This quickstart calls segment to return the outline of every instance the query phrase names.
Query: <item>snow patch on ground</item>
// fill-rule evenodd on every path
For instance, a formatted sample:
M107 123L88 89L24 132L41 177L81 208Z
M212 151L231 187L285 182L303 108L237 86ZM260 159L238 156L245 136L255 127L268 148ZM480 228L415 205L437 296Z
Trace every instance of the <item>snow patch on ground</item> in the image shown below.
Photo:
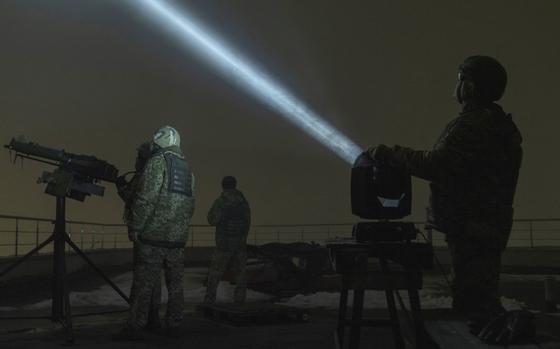
M508 281L531 282L543 282L547 278L552 277L555 281L560 282L560 275L556 275L552 274L548 275L532 274L500 274L500 280L504 281Z
M423 289L419 291L420 302L422 309L448 309L452 307L452 297L445 291L448 287L443 279L438 276L428 275L424 278L423 285ZM282 301L282 304L302 308L315 308L338 309L340 292L319 292L314 294L304 295L300 294ZM387 308L385 291L366 290L364 300L364 308L368 309L379 308ZM521 302L513 299L502 297L501 300L504 307L508 310L515 310L520 309L525 305ZM399 292L406 307L410 307L408 292L400 290ZM351 305L353 301L353 296L350 291L347 304ZM398 299L395 300L398 305Z
M297 295L282 302L285 305L301 308L315 308L338 309L340 293L336 292L318 292L318 293L307 295ZM434 293L433 290L420 290L419 294L422 309L444 309L452 307L452 298L448 296L441 296L440 292ZM364 308L368 309L381 308L387 308L385 291L366 290L365 294L364 303ZM507 310L513 310L520 309L524 305L516 300L502 297L502 303ZM406 291L399 291L400 294L406 307L409 309L410 305L408 296ZM353 296L351 292L348 297L348 304L351 305L353 300Z
M127 303L108 285L104 285L94 290L86 292L71 292L70 299L72 306L117 306L128 307ZM452 298L443 291L446 286L440 278L426 277L424 281L424 289L419 291L421 307L425 309L451 308ZM302 308L315 308L338 309L340 292L319 292L314 294L304 295L298 295L281 301L282 304ZM206 289L203 285L207 272L207 268L187 268L183 280L183 284L185 292L184 298L186 303L202 303ZM375 308L386 308L386 297L383 291L367 290L365 296L364 307L368 309ZM235 286L223 281L219 285L217 296L217 302L232 302ZM116 276L111 280L128 296L132 282L132 271ZM272 296L247 289L247 301L251 302L271 300ZM502 298L502 303L507 310L520 309L524 304L514 299ZM23 306L25 310L45 309L51 307L51 300L49 299L34 304ZM527 281L527 277L543 280L545 276L517 275L506 274L508 278L518 278L522 281ZM162 280L162 303L167 303L167 290ZM406 306L409 307L408 294L404 291L399 291ZM348 304L352 304L352 295L350 291Z
M12 311L17 310L17 308L8 306L2 306L1 308L0 306L0 311Z
M118 294L117 292L108 285L104 285L99 288L88 292L70 292L70 302L72 306L120 306L127 307L128 305ZM184 295L185 302L190 303L202 303L207 288L202 285L207 269L202 269L198 268L195 270L187 269L183 279ZM217 293L217 302L233 302L233 295L235 286L223 281L219 285ZM132 283L132 271L115 277L111 280L128 296ZM272 298L272 296L250 290L247 290L247 301L264 301ZM51 300L47 299L34 304L24 306L23 309L28 310L33 310L49 308L51 305ZM167 289L162 278L162 303L166 303L168 299Z

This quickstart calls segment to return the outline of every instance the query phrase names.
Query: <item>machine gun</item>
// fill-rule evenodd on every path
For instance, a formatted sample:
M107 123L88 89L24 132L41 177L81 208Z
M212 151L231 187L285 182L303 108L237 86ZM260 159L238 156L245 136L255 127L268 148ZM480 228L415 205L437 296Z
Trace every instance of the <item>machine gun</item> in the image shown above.
M68 344L74 342L71 307L69 299L69 291L66 284L66 270L65 249L66 243L97 272L125 301L129 302L129 298L91 261L71 239L66 230L66 198L84 201L87 196L93 195L104 196L104 188L96 183L103 181L116 183L118 176L117 168L105 161L92 156L72 154L67 152L42 146L31 142L27 142L23 138L13 139L5 147L15 154L14 163L18 158L33 160L58 167L53 172L43 172L37 183L47 183L45 192L56 197L56 218L54 222L54 230L51 236L0 272L0 277L5 275L26 260L52 242L53 250L52 306L50 319L55 322L59 322L66 330ZM15 317L10 319L19 319L22 317ZM9 319L5 317L1 319Z
M104 188L96 184L99 180L115 183L118 176L118 169L114 166L103 160L98 159L93 156L72 154L61 150L45 147L35 143L27 142L23 138L17 139L13 138L5 147L11 151L15 152L14 162L19 158L24 159L28 159L52 165L58 168L52 172L45 171L38 180L39 183L46 183L47 185L45 192L56 197L66 197L80 201L84 201L87 196L92 195L104 196Z

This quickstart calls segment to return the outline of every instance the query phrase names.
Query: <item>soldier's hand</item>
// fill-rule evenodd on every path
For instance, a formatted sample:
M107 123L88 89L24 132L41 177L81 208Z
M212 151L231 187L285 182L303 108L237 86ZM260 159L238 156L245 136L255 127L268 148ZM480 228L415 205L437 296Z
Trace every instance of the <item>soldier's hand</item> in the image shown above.
M129 230L128 235L130 241L133 242L137 242L138 240L138 232L131 230Z
M119 188L123 187L128 184L127 183L125 176L118 176L115 183L117 188Z
M367 151L372 159L381 162L390 162L392 155L392 149L382 144L378 144L380 145L370 147Z

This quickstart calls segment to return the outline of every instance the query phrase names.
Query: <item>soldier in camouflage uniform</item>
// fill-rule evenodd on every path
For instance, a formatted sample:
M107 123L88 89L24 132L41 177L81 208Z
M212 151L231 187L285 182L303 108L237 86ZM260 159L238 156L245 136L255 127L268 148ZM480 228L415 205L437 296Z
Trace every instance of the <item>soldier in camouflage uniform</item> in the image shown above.
M454 278L452 289L454 308L468 317L474 328L482 326L489 318L503 311L498 290L501 254L506 247L512 227L513 211L513 202L522 156L521 135L509 114L505 113L499 105L494 102L500 99L504 91L507 80L505 69L495 59L485 56L473 56L466 59L459 69L459 76L455 96L462 105L461 113L448 124L432 149L427 151L415 150L399 146L389 147L382 145L370 148L369 152L374 159L407 169L414 176L430 181L431 194L429 212L429 220L434 228L444 233L451 253Z
M123 217L127 226L132 220L132 212L131 208L135 199L136 194L138 191L138 186L141 175L144 169L145 165L151 154L151 142L144 142L138 147L135 165L135 171L130 181L126 181L126 175L120 176L116 183L118 194L125 203L125 208ZM161 324L159 316L159 309L161 301L161 282L157 282L152 291L152 296L148 318L148 322L146 328L150 330L154 330L160 328ZM138 245L135 241L133 244L133 271L138 262ZM131 288L130 299L135 297L133 288Z
M146 326L154 287L159 282L162 268L163 268L168 292L168 302L165 320L169 336L179 335L179 329L182 319L184 297L182 283L184 264L184 249L187 238L188 225L194 212L194 178L182 154L179 135L173 127L165 126L158 130L153 137L153 150L139 179L136 197L131 207L131 220L129 224L129 238L137 244L137 264L134 271L133 286L133 295L127 326L116 339L136 339L141 336L140 331Z
M250 224L250 207L242 192L236 189L237 182L235 178L231 176L225 176L222 181L223 192L214 202L207 216L209 224L216 227L215 239L216 247L209 271L206 293L204 303L209 304L215 303L218 284L224 272L231 263L236 275L236 285L234 293L234 300L237 304L244 302L246 297L246 273L245 273L247 254L246 253L246 242Z

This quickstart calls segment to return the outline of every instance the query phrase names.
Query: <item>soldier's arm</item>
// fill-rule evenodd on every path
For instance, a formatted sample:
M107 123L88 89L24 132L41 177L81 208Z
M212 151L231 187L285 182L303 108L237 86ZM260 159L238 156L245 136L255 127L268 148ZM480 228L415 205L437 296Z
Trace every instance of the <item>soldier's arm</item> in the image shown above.
M219 225L222 219L223 213L223 201L220 196L219 198L215 200L211 208L208 213L207 218L209 224L213 226L215 226Z
M250 207L247 201L245 201L246 208L245 212L246 216L245 216L247 224L245 235L246 237L248 234L250 229L251 223L251 212Z
M194 214L195 210L195 201L196 203L195 194L195 178L194 174L191 173L191 189L192 199L192 203L189 207L189 212L187 213L190 220Z
M127 183L117 188L117 192L119 196L124 202L128 202L131 195L131 187L130 183Z
M132 206L132 220L130 225L130 229L141 233L147 221L153 213L164 182L166 163L163 156L157 156L149 159L141 176L139 182L137 195Z
M195 195L195 187L196 189L195 182L195 177L193 173L191 173L191 192L194 199Z
M467 118L462 118L450 129L448 134L435 145L434 149L427 151L419 150L398 146L394 146L391 150L392 153L390 162L399 167L403 167L414 176L425 179L429 181L438 181L448 176L464 173L476 165L476 160L480 153L484 144L485 130L477 119L472 120Z
M129 202L129 201L132 197L134 194L134 190L137 186L140 174L138 172L134 174L134 175L131 179L131 180L120 185L117 184L117 190L118 194L124 202Z
M249 203L245 199L245 216L248 227L249 226L251 225L251 212Z

